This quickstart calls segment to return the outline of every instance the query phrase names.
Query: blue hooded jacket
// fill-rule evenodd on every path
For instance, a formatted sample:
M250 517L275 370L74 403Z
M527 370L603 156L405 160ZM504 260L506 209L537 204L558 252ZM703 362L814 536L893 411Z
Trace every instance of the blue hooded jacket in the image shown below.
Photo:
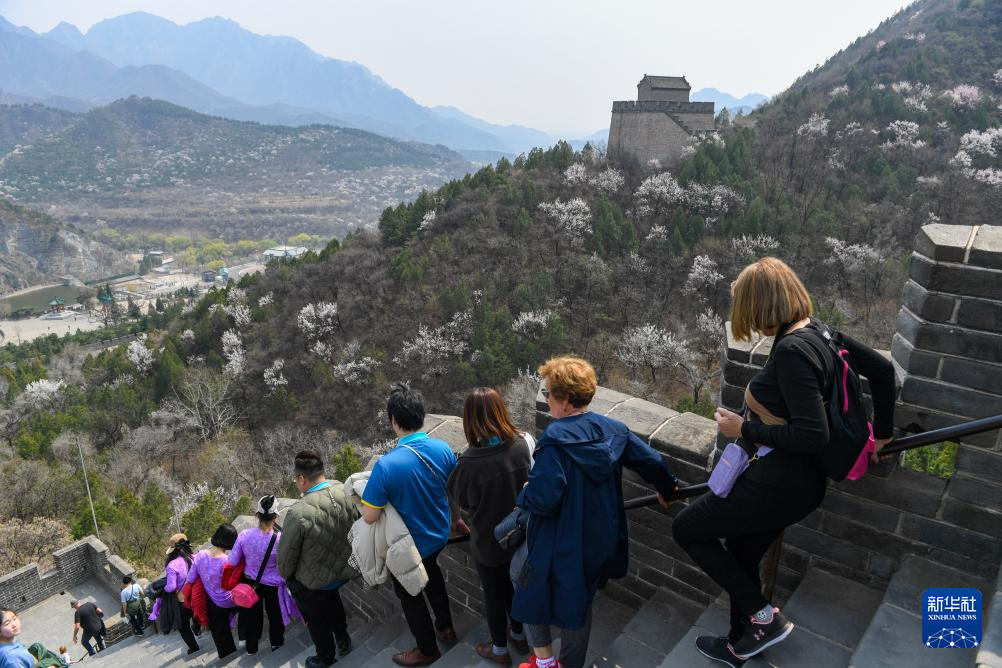
M596 592L611 578L625 577L628 564L628 538L622 491L622 466L633 470L665 496L679 483L660 455L619 421L591 412L553 421L544 432L534 453L535 461L526 486L519 495L518 505L530 513L527 532L529 577L526 586L515 588L512 617L527 624L547 624L566 629L581 629Z

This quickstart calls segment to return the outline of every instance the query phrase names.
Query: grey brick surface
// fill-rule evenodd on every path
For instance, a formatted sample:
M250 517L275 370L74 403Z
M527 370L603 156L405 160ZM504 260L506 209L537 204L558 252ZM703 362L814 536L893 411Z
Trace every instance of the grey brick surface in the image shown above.
M931 292L912 280L907 280L902 291L901 302L911 311L925 320L936 322L948 322L952 318L957 296Z
M985 299L962 298L957 316L957 324L966 327L979 330L995 332L1002 332L1002 302Z
M679 412L638 398L632 398L617 405L609 411L608 415L624 423L635 433L646 440L667 420L678 416Z
M970 250L968 264L995 269L1002 269L1002 226L981 225L978 229Z

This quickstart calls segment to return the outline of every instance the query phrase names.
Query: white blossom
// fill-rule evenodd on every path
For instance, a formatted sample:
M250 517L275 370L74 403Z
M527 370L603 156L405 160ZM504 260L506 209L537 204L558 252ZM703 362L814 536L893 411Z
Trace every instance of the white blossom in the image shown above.
M244 304L230 304L225 307L225 311L232 319L238 328L243 328L250 324L251 320L251 312L249 307Z
M1002 86L1002 69L998 69L993 75L993 80L996 85Z
M668 229L661 225L653 225L650 229L644 240L647 241L666 241L669 237Z
M891 88L894 92L899 93L904 93L911 92L912 88L912 84L907 81L900 81L891 84Z
M468 351L470 347L465 339L470 335L472 327L472 315L468 312L461 312L454 315L450 322L433 330L423 325L419 326L417 334L413 339L405 342L400 352L393 360L398 364L402 364L416 360L422 369L422 378L426 379L446 373L446 362L451 359L460 357Z
M262 296L258 299L258 307L263 308L268 306L273 303L274 297L274 293L271 291L266 294Z
M188 343L195 341L195 333L190 329L185 329L180 336L181 341Z
M663 172L646 178L641 184L634 195L637 202L637 212L639 216L645 217L665 212L675 205L684 203L685 191L672 174L668 172Z
M626 265L630 272L640 275L646 275L652 272L652 268L649 262L635 251L631 251L626 258Z
M894 148L898 147L915 148L919 148L925 145L924 141L918 139L920 129L918 124L910 121L899 120L891 122L885 130L891 134L891 138L883 144L884 148Z
M930 176L920 176L916 178L917 184L923 187L930 188L935 188L942 184L941 178L937 175Z
M237 331L231 329L224 332L221 338L223 351L223 356L226 360L224 367L224 373L230 377L234 377L240 374L243 370L246 360L246 355L243 344Z
M971 154L981 155L989 157L996 157L1002 149L1002 127L998 128L991 128L982 132L975 130L966 133L961 137L960 146L961 150Z
M336 351L332 345L323 341L317 341L312 344L309 351L325 362L330 363L333 361Z
M885 40L880 40L876 43L875 48L878 50L882 49L882 48L887 45Z
M33 409L41 409L47 406L65 386L62 381L55 381L47 379L41 379L28 383L25 387L21 396L21 400L29 407Z
M321 302L316 304L312 303L302 307L297 317L297 323L300 330L310 341L317 341L335 333L340 327L337 304L330 302Z
M723 275L717 270L718 264L706 255L698 255L694 258L692 266L685 283L683 287L683 292L687 294L693 294L699 292L705 288L714 286L723 279Z
M831 237L826 237L825 242L831 251L831 255L825 259L825 264L841 266L847 273L858 273L866 270L883 260L882 255L873 247L867 244L849 244L841 240Z
M358 341L351 341L342 352L342 360L332 368L333 373L349 385L358 385L364 383L371 375L374 370L380 366L380 362L372 357L361 355L361 347Z
M155 361L155 354L140 341L134 341L129 344L126 355L129 360L136 368L140 374L145 375L150 371Z
M697 317L696 326L696 330L699 335L704 348L711 348L718 347L723 344L724 334L724 323L720 316L714 313L712 309L708 309Z
M625 184L625 179L619 170L609 166L608 168L589 179L589 183L595 188L601 191L608 192L616 192Z
M980 103L981 97L980 89L976 86L969 84L961 84L945 92L941 95L956 107L963 108L974 108Z
M266 386L273 392L279 388L288 385L288 381L282 372L285 363L283 358L279 358L274 360L271 366L265 369L263 373L263 380Z
M919 43L923 42L926 38L926 34L923 32L913 33L909 32L902 37L907 41L914 41Z
M512 323L512 330L516 333L526 338L533 339L540 339L546 330L550 321L554 316L554 312L549 309L535 311L526 311L519 314Z
M829 94L833 98L838 97L842 95L847 95L849 91L849 88L847 84L845 84L832 88Z
M647 161L647 167L653 171L657 171L661 170L662 165L660 159L654 158Z
M773 237L766 235L753 236L743 235L740 237L731 239L732 248L737 256L743 260L748 261L753 260L761 256L770 254L777 250L781 244Z
M421 221L419 225L419 231L426 231L432 228L437 217L437 212L434 210L430 210L424 214Z
M580 198L574 198L565 203L558 199L551 203L540 203L539 208L548 216L557 222L559 228L566 232L572 239L579 240L586 234L592 232L589 224L591 217L591 212L586 202Z
M646 368L651 370L652 376L656 381L655 371L690 363L693 355L685 340L652 323L628 329L623 333L616 355L624 365L633 368Z
M587 169L585 165L581 163L574 163L565 170L564 175L566 182L570 184L583 184L588 180L587 173Z
M246 298L246 291L238 287L233 287L228 291L226 299L228 304L233 305L244 302Z
M797 135L804 136L812 138L827 136L830 120L821 113L815 112L807 121L797 128Z

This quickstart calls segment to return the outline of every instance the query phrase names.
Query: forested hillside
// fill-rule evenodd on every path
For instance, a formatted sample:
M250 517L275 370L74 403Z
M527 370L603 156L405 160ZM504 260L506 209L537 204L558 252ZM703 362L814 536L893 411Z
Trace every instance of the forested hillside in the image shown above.
M503 386L524 427L536 385L531 372L550 354L576 351L595 363L603 384L686 410L712 411L730 282L743 266L764 254L782 257L804 277L821 317L880 347L888 347L915 231L926 222L997 224L1002 182L1000 111L1002 87L1001 11L996 3L928 0L908 8L746 119L721 118L717 132L692 143L678 168L612 163L595 147L575 153L566 143L502 161L382 212L377 231L355 233L299 260L284 263L162 315L149 339L85 360L65 351L46 366L24 361L8 372L6 448L14 457L0 473L11 478L16 467L35 467L15 509L0 502L0 511L27 523L41 516L67 523L77 535L91 530L79 495L65 501L43 485L55 479L76 490L75 438L95 464L102 535L121 553L141 563L156 563L139 539L181 524L196 536L247 497L286 486L292 452L309 443L329 452L340 474L355 467L391 435L381 411L389 382L407 379L427 394L432 412L459 413L463 394L475 384Z

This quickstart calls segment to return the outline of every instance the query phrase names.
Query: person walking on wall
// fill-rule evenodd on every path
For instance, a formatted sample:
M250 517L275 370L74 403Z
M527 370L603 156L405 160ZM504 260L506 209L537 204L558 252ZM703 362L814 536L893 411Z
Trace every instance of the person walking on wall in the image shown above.
M75 645L78 640L78 634L83 631L80 642L90 656L94 656L96 653L105 649L103 611L91 602L82 602L73 599L69 605L75 610L73 634L72 639ZM97 650L90 643L91 639L96 640Z
M593 598L609 579L625 577L628 564L628 535L622 488L622 467L632 470L657 489L662 505L679 483L662 456L628 429L623 423L588 410L598 386L595 371L589 363L579 357L565 356L551 359L538 369L545 383L542 391L554 419L546 428L537 445L528 482L517 498L518 506L529 513L525 544L526 564L517 570L512 615L524 623L534 656L519 668L580 668L584 665L591 627ZM550 626L561 628L561 645L559 663L553 653Z
M145 619L145 606L142 589L131 576L123 576L120 595L121 607L120 616L129 620L134 635L139 636L144 635Z
M776 258L764 258L745 268L732 285L731 329L736 340L748 340L753 332L776 337L767 363L749 382L744 394L748 418L719 407L715 416L722 436L774 449L753 461L725 498L706 493L683 510L672 523L675 540L730 597L730 628L726 636L700 636L695 644L703 655L735 668L766 648L787 638L794 626L763 594L758 565L767 550L786 527L799 522L821 504L828 483L819 457L829 442L829 426L825 402L835 378L835 356L821 345L820 323L812 318L811 300L802 282L786 264ZM842 334L844 344L860 373L869 379L874 405L873 429L878 450L891 439L896 381L891 363L870 348Z
M294 461L295 484L304 497L287 512L281 539L278 544L276 565L279 573L292 593L307 625L316 654L306 659L306 668L324 668L336 662L338 652L343 657L353 649L348 631L346 612L338 590L358 573L350 566L351 546L346 538L358 514L344 496L343 486L326 480L323 460L317 452L305 449L297 454Z
M195 637L193 626L197 624L191 610L178 601L177 594L182 590L193 560L192 548L185 534L179 533L172 536L169 540L169 546L166 552L164 595L162 600L159 622L164 633L168 633L172 630L177 630L188 648L188 654L193 654L200 649Z
M235 613L236 605L229 591L222 588L223 572L226 562L226 552L232 548L237 538L237 530L230 524L226 523L219 526L210 540L210 547L196 554L186 578L186 583L194 583L196 579L200 580L205 591L208 624L219 658L223 658L235 652L236 648L231 628L231 615Z
M532 455L526 437L515 428L500 393L491 388L476 388L465 397L463 412L463 427L469 447L461 456L448 481L449 497L469 520L472 553L484 595L484 605L492 642L476 644L475 650L482 657L498 665L511 666L512 660L508 649L509 623L513 643L522 654L528 651L522 623L511 617L513 588L509 572L513 550L502 550L494 536L494 527L513 510L518 494L527 481L532 462Z
M256 512L259 527L244 529L239 535L228 557L228 563L233 566L244 563L243 581L256 589L258 601L250 608L239 608L238 619L247 654L256 654L263 629L264 614L267 613L269 626L269 641L273 652L284 644L285 623L280 602L280 590L285 587L285 581L278 572L276 547L282 536L276 529L277 515L274 496L266 495L259 500Z
M416 647L393 656L394 663L405 666L428 666L441 656L436 639L453 645L456 641L445 583L437 558L459 518L457 513L452 513L447 495L447 481L458 460L447 444L420 431L424 424L425 407L422 395L403 384L395 384L386 403L391 427L398 438L397 445L377 461L362 495L362 518L371 525L378 520L384 506L391 504L400 514L419 552L428 576L428 583L422 593L411 596L395 577L392 584L402 606L408 626L416 641ZM434 613L434 624L426 600Z

